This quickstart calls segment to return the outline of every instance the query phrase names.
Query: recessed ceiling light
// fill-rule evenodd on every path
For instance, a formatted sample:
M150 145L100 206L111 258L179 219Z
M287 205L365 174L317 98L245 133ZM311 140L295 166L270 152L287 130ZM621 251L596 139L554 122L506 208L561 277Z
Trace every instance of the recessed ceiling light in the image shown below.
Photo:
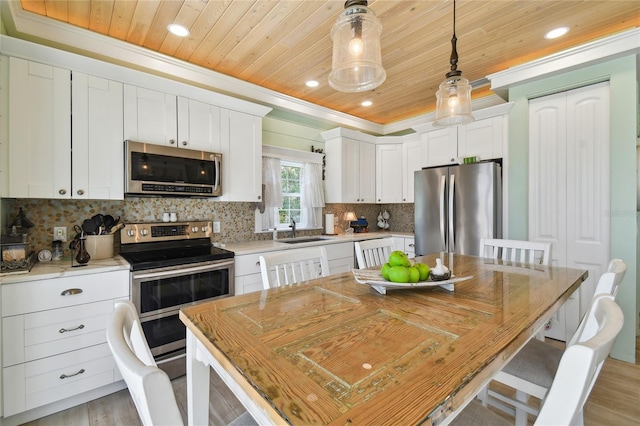
M319 86L319 82L314 80L310 80L305 83L307 87L317 87Z
M182 25L173 23L168 25L167 28L171 33L177 36L181 37L185 37L189 35L190 33L188 29Z
M545 38L548 39L554 39L560 37L564 35L569 31L569 27L560 27L550 31L545 34Z
M372 105L372 101L368 100L361 102L361 106L366 107L368 107Z

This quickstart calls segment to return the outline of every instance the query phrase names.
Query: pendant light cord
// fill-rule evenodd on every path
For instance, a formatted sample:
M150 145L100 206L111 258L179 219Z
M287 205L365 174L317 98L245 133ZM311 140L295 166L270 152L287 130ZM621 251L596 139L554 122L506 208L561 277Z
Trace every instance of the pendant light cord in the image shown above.
M453 0L453 34L451 42L452 48L450 59L451 69L446 75L447 78L453 77L461 75L461 71L457 71L458 56L456 47L457 39L455 29L456 15L455 0Z

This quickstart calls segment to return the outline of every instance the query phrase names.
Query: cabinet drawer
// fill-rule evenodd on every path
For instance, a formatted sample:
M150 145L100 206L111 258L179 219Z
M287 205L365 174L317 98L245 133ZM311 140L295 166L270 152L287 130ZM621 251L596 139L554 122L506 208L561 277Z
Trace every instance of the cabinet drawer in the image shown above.
M354 261L352 256L348 258L336 259L328 261L331 275L333 275L352 271L354 268Z
M235 271L236 277L258 273L260 273L259 258L260 254L251 254L249 255L235 256ZM268 252L271 253L277 253L275 252Z
M236 289L243 293L235 293L238 294L244 294L257 291L262 291L263 289L262 277L261 273L246 275L240 277L236 282ZM238 288L238 282L240 282L241 289Z
M348 242L346 243L330 244L324 246L327 253L328 260L332 260L350 257L353 258L354 256L354 242Z
M80 350L3 369L4 416L8 416L72 396L112 383L114 378L115 363L107 344L102 344Z
M109 299L129 298L129 270L116 271L60 278L2 285L2 316L4 317L77 305Z
M106 342L106 334L105 330L109 315L113 309L113 300L105 301L24 315L14 316L5 318L3 322L3 366L8 366L23 362L30 361Z

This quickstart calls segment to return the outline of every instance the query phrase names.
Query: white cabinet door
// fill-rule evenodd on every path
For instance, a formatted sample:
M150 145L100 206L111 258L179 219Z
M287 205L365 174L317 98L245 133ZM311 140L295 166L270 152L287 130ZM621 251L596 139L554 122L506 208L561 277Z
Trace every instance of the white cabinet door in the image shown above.
M502 152L504 127L503 121L505 120L503 116L497 116L489 118L478 120L463 126L458 126L458 157L467 157L476 156L483 160L501 158L504 152Z
M414 203L414 173L427 165L426 161L422 158L423 148L422 140L415 140L402 143L402 163L403 185L402 183L403 196L402 201L408 203Z
M359 194L360 202L367 203L375 203L376 187L376 173L375 169L376 159L376 152L375 145L365 142L359 142L359 162L358 166L359 186Z
M222 167L224 180L222 181L223 195L221 199L228 201L240 201L253 202L260 201L262 197L262 146L261 142L262 136L262 118L231 110L222 109L221 113L222 157Z
M130 85L124 85L124 139L148 143L173 146L177 146L177 115L176 96Z
M403 179L402 158L402 144L384 144L380 145L376 145L376 203L399 203L403 201L403 192L402 183Z
M72 198L85 199L101 199L120 200L124 199L123 188L123 169L124 165L123 142L123 87L122 83L74 72L73 76L72 99L73 118L72 123L72 148L73 152L72 173Z
M178 146L184 148L213 152L221 152L220 126L220 107L195 100L182 97L178 97Z
M360 195L360 165L361 161L360 154L360 142L353 139L343 138L341 151L342 153L340 165L341 170L338 172L342 174L342 192L335 202L356 203L361 202ZM340 188L333 188L332 184L332 190L336 189L340 191ZM331 182L330 178L327 183Z
M427 166L436 166L456 163L458 155L457 152L457 131L456 127L447 127L447 128L435 130L425 133L422 136L426 151L427 162Z
M585 87L532 100L529 103L530 138L529 149L529 240L552 242L551 261L553 265L584 269L589 270L589 277L552 319L547 336L562 340L570 338L589 305L598 279L606 269L610 256L610 219L605 213L610 209L609 130L609 91L608 82Z
M10 57L9 82L9 168L8 197L23 198L71 198L71 88L70 71L63 69Z

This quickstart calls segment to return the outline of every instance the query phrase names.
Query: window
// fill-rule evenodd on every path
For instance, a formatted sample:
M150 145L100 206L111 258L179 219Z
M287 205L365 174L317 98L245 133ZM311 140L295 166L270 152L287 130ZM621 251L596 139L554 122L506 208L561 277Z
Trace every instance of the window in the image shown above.
M292 218L297 223L301 223L301 193L303 169L303 164L301 163L286 161L281 161L281 172L282 204L278 211L279 223L278 228L286 228L290 225Z
M297 229L322 229L322 207L324 207L324 195L322 177L322 155L314 152L307 152L278 147L263 145L262 171L263 193L262 202L256 205L255 222L255 233L271 231L275 228L279 230L289 230L292 218L297 223Z

